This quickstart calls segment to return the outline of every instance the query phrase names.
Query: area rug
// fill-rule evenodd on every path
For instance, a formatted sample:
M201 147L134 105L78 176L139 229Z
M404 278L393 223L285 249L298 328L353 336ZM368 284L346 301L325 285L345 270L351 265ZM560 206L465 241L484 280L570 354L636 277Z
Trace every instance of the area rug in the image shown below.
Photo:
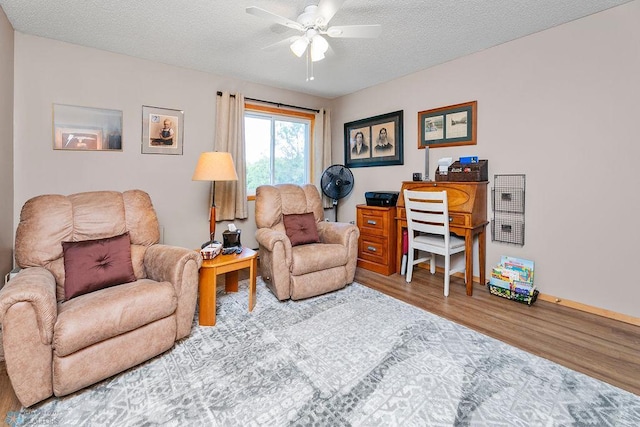
M249 314L246 280L238 293L218 293L216 327L199 327L195 317L192 335L158 357L89 388L63 398L52 398L33 408L7 414L9 425L111 426L415 426L564 426L568 425L603 426L640 426L640 397L528 353L355 283L339 291L302 301L278 302L260 280L255 310Z

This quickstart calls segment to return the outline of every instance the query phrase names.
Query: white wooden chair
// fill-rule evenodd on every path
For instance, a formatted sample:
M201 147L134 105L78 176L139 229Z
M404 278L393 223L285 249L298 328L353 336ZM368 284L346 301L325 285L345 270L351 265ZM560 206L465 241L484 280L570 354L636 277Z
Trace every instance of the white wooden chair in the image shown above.
M465 240L454 235L450 235L449 228L448 201L446 191L438 192L404 190L404 196L408 230L408 256L406 282L410 283L412 278L413 266L420 263L429 261L431 274L435 274L436 268L436 254L444 256L445 260L444 273L444 296L449 296L450 275L465 270L464 258L461 263L456 263L456 268L451 268L451 255L465 252ZM416 251L430 252L430 256L415 259ZM465 273L465 283L467 278Z

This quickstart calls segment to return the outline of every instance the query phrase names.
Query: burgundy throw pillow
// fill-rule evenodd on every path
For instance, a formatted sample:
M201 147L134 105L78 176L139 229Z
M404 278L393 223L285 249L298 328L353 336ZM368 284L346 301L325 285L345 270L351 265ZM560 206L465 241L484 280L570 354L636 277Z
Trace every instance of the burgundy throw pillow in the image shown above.
M62 242L64 259L65 277L64 289L65 293L65 300L104 288L135 281L136 279L133 269L131 254L130 237L128 231L122 235L101 239L72 242Z
M295 214L283 215L283 220L287 236L288 236L293 246L319 242L319 237L314 216L313 213L306 213L304 214Z

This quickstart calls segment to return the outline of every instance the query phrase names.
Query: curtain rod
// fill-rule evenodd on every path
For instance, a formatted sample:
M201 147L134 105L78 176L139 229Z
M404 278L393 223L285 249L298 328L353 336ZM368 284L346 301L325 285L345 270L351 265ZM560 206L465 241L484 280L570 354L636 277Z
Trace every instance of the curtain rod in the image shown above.
M294 108L298 109L318 113L321 111L314 109L292 105L279 103L271 101L262 100L253 98L245 97L245 101L246 100L274 105L278 107L283 107ZM217 91L217 96L221 96L222 92L221 91ZM235 98L235 94L230 94L230 96Z

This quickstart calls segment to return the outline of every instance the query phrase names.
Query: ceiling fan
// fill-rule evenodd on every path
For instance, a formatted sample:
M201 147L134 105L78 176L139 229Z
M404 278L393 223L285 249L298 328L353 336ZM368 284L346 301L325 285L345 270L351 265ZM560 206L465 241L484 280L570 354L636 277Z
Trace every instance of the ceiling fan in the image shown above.
M255 6L247 7L246 12L255 16L266 19L283 26L300 31L302 35L291 37L275 44L288 44L295 55L301 57L307 52L308 63L323 60L330 45L323 36L334 38L374 38L380 36L381 26L377 24L373 25L362 25L328 26L329 22L344 2L344 0L320 0L318 4L306 6L303 13L298 16L295 21L281 16ZM313 80L313 76L307 76L307 80Z

